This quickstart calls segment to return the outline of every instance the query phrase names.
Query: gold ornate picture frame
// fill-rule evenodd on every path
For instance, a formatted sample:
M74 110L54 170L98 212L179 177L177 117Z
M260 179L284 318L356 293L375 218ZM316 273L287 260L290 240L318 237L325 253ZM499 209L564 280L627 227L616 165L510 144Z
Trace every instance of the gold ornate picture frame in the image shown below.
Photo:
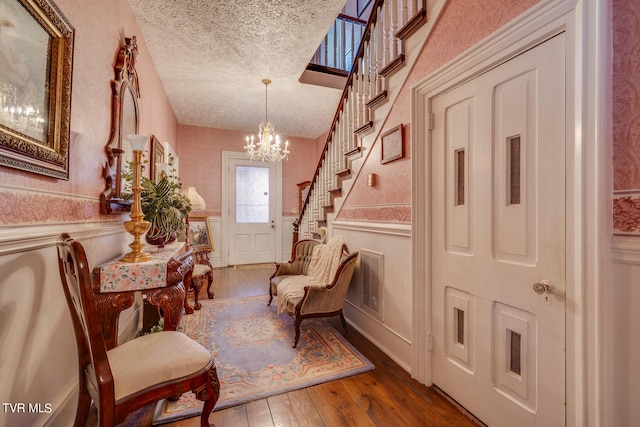
M72 70L74 41L74 29L55 4L48 0L0 0L0 55L5 60L0 62L0 165L6 166L65 180L69 180L69 156Z
M192 246L194 251L200 251L205 250L214 251L215 247L209 221L208 216L202 216L188 215L188 243Z
M159 164L164 164L166 163L164 146L162 144L154 134L151 138L150 169L150 179L157 183L160 181L166 172L167 171L159 167L158 168Z

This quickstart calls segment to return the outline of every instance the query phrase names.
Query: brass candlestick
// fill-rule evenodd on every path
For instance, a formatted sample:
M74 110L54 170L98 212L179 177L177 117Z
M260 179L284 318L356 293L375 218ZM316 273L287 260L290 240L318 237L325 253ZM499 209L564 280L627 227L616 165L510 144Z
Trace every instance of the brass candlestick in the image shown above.
M144 220L144 215L141 209L141 203L140 194L143 188L140 184L140 176L143 150L146 144L147 137L142 135L127 135L133 149L135 170L134 168L134 183L132 187L133 199L131 207L130 221L124 223L125 230L134 236L134 241L129 246L132 250L123 257L123 262L142 262L151 260L151 255L141 250L146 244L141 242L141 237L150 227L150 223Z

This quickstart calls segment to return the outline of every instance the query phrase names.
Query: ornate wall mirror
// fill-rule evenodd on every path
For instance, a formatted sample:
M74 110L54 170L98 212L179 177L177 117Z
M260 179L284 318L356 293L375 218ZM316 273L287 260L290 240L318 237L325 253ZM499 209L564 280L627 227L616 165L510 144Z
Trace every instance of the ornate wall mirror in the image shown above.
M115 67L115 78L112 82L112 109L111 132L108 144L106 146L107 161L103 170L103 176L105 180L105 189L101 196L101 213L115 213L128 212L130 208L130 201L123 199L122 194L124 186L123 174L129 162L133 160L133 154L130 146L126 138L127 134L138 133L139 118L138 109L139 90L137 73L135 67L137 52L137 47L136 36L125 39L125 44L119 49Z

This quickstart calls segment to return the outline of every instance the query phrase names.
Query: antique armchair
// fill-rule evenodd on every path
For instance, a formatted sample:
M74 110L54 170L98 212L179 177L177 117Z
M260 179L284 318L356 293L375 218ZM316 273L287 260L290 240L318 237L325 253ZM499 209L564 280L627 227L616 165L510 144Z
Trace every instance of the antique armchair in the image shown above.
M298 344L300 336L300 327L302 320L315 317L326 317L338 315L345 331L347 326L342 310L347 291L357 262L358 253L348 253L342 239L331 239L326 245L310 240L300 240L294 249L294 255L289 263L280 265L270 280L270 305L274 295L278 296L278 312L285 312L294 319L295 330L294 349Z
M204 401L200 426L210 426L208 419L217 401L219 394L219 383L212 355L208 350L182 333L174 331L162 331L134 339L107 351L99 321L86 254L82 245L65 233L60 236L57 246L60 276L75 331L78 355L79 391L75 427L85 426L92 400L97 410L99 427L111 427L123 421L129 413L164 398L172 398L192 389L198 399Z
M292 275L307 275L308 268L311 261L313 249L316 245L320 244L320 242L312 239L305 239L297 241L294 246L291 260L287 263L277 264L276 270L270 278L269 293L270 297L268 305L270 305L273 299L273 296L277 295L277 285L286 277Z

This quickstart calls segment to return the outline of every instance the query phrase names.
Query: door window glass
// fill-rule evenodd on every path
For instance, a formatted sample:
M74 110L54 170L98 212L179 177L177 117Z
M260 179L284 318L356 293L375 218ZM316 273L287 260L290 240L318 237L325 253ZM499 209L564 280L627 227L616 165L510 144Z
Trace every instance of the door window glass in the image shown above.
M243 166L236 166L236 223L269 223L269 167Z

